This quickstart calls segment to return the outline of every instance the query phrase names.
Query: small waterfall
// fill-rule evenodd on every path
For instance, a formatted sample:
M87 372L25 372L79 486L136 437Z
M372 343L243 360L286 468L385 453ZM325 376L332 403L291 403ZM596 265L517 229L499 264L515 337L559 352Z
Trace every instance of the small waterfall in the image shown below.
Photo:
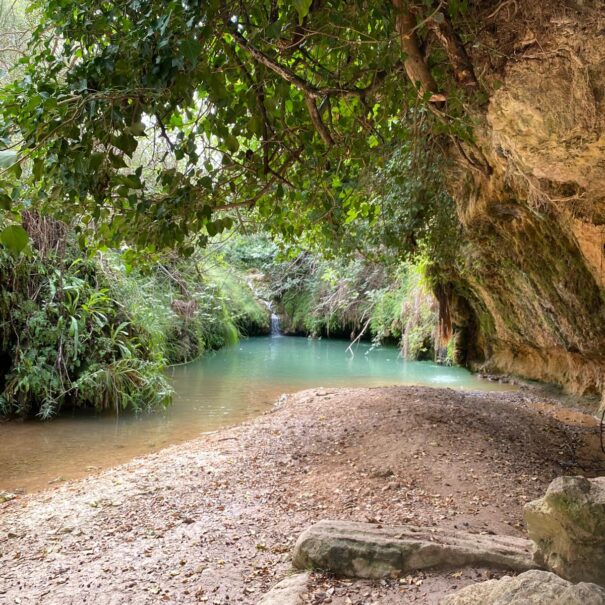
M273 305L271 301L261 300L265 304L271 315L271 336L278 336L282 335L280 327L280 317L273 310Z
M252 279L248 279L248 285L258 300L266 306L271 315L271 336L281 336L282 334L280 327L280 318L274 311L272 302L263 298L262 296L256 288Z
M277 336L281 335L280 324L280 319L278 315L272 312L271 315L271 335L273 336Z

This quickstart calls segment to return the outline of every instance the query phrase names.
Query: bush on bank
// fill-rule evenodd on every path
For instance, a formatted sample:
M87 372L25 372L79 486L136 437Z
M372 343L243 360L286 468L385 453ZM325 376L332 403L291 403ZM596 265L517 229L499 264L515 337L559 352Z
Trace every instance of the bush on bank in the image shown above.
M407 359L425 359L435 357L438 347L438 311L437 304L426 283L421 266L405 263L393 268L358 257L352 260L336 259L330 260L302 253L293 260L275 265L269 274L273 292L278 301L284 316L284 329L287 333L355 339L359 337L372 340L377 343L396 343L401 347L402 355Z
M98 410L144 410L169 404L172 391L162 371L166 365L191 360L207 350L235 342L241 335L269 331L269 319L265 307L257 301L243 277L225 263L206 258L168 259L145 271L127 272L117 253L109 253L88 257L80 250L68 229L61 223L31 216L28 220L30 247L18 256L0 248L0 415L50 418L66 407L89 407Z

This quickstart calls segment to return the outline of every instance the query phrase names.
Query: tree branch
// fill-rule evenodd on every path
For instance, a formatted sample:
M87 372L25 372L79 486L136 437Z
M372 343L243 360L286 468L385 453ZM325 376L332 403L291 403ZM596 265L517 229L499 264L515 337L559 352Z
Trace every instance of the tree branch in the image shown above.
M296 160L298 156L303 150L303 146L301 146L293 151L286 161L283 163L278 172L272 171L272 176L265 184L252 198L242 201L217 205L212 208L214 211L219 210L226 210L233 209L244 206L251 208L265 195L275 183L277 180L281 180L288 167Z
M391 0L394 8L396 28L399 35L402 48L406 56L404 62L406 72L413 85L417 88L420 95L431 94L429 101L436 103L445 101L445 95L439 93L437 84L428 67L420 50L420 45L416 30L415 18L405 5L404 0Z
M244 49L259 63L263 65L278 75L283 79L299 89L307 96L318 101L328 96L334 96L338 95L343 97L352 96L362 97L370 93L377 88L387 75L386 71L375 72L375 76L370 84L363 88L340 86L334 86L318 88L302 78L289 69L267 55L248 42L248 40L238 31L232 30L232 34L237 44Z
M249 43L243 35L235 29L232 33L239 46L243 48L257 61L272 71L291 84L303 91L305 95L314 99L321 98L322 94L319 90L298 76L289 69L283 66Z
M334 146L334 141L329 130L324 123L315 101L312 97L305 95L305 102L307 106L311 120L314 126L324 143L329 147Z

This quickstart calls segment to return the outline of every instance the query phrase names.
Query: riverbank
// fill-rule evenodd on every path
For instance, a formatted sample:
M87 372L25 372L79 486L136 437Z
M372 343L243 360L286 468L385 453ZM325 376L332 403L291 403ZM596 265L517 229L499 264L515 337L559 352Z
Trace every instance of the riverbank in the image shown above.
M523 535L522 506L542 494L555 475L580 473L576 464L605 466L598 444L597 420L580 412L564 411L554 402L528 393L481 393L414 387L362 389L313 389L282 398L274 410L251 422L166 449L94 476L0 504L0 598L8 603L117 604L180 603L255 604L264 592L288 573L290 548L301 531L314 521L327 518L464 528L471 531ZM375 583L344 581L317 575L308 603L356 604L435 603L441 595L466 584L495 575L492 571L478 569L444 574L426 574Z
M86 410L63 414L48 423L29 421L0 424L0 493L5 490L23 494L44 489L51 485L88 476L93 471L99 471L192 439L210 431L220 430L253 419L270 409L281 393L292 393L322 384L326 387L363 387L412 384L480 390L507 390L513 387L481 380L460 367L445 367L429 362L403 362L396 347L373 347L367 342L354 347L354 357L346 351L351 342L325 339L316 340L294 337L256 337L243 340L236 345L223 348L192 363L170 368L167 377L174 389L173 406L148 414L131 414L127 413L99 415Z

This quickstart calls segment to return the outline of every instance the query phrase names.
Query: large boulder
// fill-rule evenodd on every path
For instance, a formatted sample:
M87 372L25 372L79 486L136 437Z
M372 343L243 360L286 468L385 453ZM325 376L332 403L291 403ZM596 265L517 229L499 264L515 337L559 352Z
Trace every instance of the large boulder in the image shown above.
M535 543L534 558L538 566L547 568L565 578L575 582L583 581L596 583L605 586L605 477L590 479L582 477L559 477L551 483L544 497L529 503L524 510L529 536Z
M512 537L474 534L462 531L408 526L381 527L373 524L339 521L321 521L303 532L296 543L293 556L293 565L299 569L324 569L343 576L366 578L378 578L398 575L409 571L437 567L448 568L466 566L485 566L524 571L535 567L531 555L531 543L527 540Z
M515 577L506 576L498 580L491 580L473 585L467 587L442 599L440 605L605 605L605 590L597 585L587 583L573 584L549 572L532 570Z

